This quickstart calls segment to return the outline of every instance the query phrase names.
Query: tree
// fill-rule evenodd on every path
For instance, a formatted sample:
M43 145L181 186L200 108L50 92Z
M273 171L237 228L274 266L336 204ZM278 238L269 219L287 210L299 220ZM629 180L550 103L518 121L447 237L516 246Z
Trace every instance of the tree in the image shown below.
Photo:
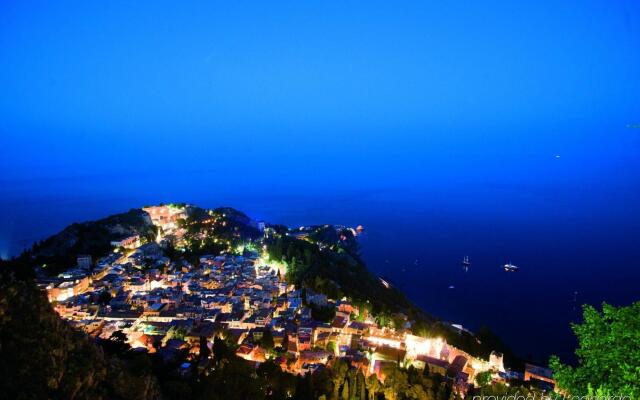
M405 394L406 397L410 399L425 400L429 400L429 396L425 390L422 385L416 384L415 385L411 385L407 390Z
M269 329L265 329L263 333L263 335L260 341L260 345L266 350L269 351L273 350L274 346L274 341L273 336L270 330Z
M130 351L130 346L127 342L127 337L125 333L121 330L115 330L111 335L109 339L99 341L104 351L109 354L117 355L121 355L125 354L129 349Z
M212 371L207 375L202 376L199 386L200 398L204 399L219 400L251 399L258 400L266 398L263 383L260 379L254 378L253 374L255 370L243 360L233 356L221 366Z
M347 363L341 359L339 359L333 364L332 369L333 393L332 398L337 399L339 395L342 384L345 380L349 367Z
M0 391L2 398L29 399L47 398L52 399L153 399L159 397L159 388L154 377L148 374L149 369L144 367L146 356L123 359L103 351L82 332L75 330L55 313L44 295L32 281L22 281L5 272L0 261L0 341L1 345L0 368ZM104 340L120 348L126 337L119 332L114 337L114 341Z
M362 371L358 370L356 377L356 384L355 397L361 400L365 400L366 398L365 377Z
M256 372L259 378L264 382L265 392L270 394L267 398L277 399L287 397L287 393L296 392L296 397L303 398L298 393L297 387L299 383L294 376L281 370L280 366L270 359L260 364L257 369ZM303 389L300 393L304 391Z
M294 398L297 399L304 400L313 398L313 385L312 380L310 374L306 374L302 376L299 375L296 377L295 396Z
M210 352L207 341L206 337L202 336L200 336L199 345L199 356L201 360L205 360L208 359Z
M223 361L228 360L233 356L232 352L227 345L224 340L218 337L215 337L212 348L213 348L214 361L216 366L219 366Z
M636 302L630 306L618 308L603 302L601 312L589 305L583 306L583 323L571 325L579 343L578 348L575 352L578 357L578 364L575 368L561 363L557 356L551 356L550 364L559 388L573 395L606 395L627 396L634 398L640 398L640 302Z
M289 339L288 334L285 333L283 338L281 348L286 352L288 348L289 343Z
M330 369L325 368L321 368L312 374L314 388L316 397L320 397L321 395L325 395L325 397L329 397L332 392L332 373Z
M103 290L100 294L98 300L99 303L103 305L106 305L111 301L112 297L111 293L107 290Z
M348 400L350 399L349 390L349 381L347 380L345 380L342 391L342 400Z
M491 372L489 371L484 371L477 374L475 380L478 386L482 387L486 386L490 383L492 378L491 376Z
M368 394L368 399L370 400L374 400L381 387L381 385L375 374L371 374L365 381Z
M384 389L383 391L386 399L394 400L402 397L408 388L408 380L407 373L395 364L391 364L383 368L383 371L386 376L384 383Z
M326 350L330 352L334 355L337 354L337 349L336 342L334 341L329 341L327 344Z

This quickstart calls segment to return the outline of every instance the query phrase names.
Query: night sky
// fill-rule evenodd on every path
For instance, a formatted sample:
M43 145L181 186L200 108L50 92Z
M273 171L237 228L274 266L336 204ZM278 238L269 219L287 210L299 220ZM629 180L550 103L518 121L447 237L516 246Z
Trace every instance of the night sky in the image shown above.
M278 2L128 2L2 1L0 14L0 255L5 257L75 221L90 219L150 203L185 201L212 207L224 204L240 207L252 216L282 223L368 223L370 235L364 253L372 268L390 275L394 258L409 264L417 257L436 268L475 249L491 268L510 260L539 275L526 278L567 298L580 288L587 302L637 300L638 261L640 218L640 4L636 1L584 1L574 2L543 1L517 2ZM417 301L434 313L464 322L482 313L449 307L439 296ZM524 321L493 321L512 343ZM532 311L532 321L541 321L558 298ZM423 273L424 281L406 289L416 299L429 284ZM559 352L568 347L556 336L529 341L553 343ZM505 297L494 297L486 307L495 310ZM569 325L561 317L551 329ZM441 289L454 282L436 282ZM396 280L403 281L397 264Z
M472 179L499 172L501 179L541 178L548 170L535 162L559 155L571 162L589 163L581 176L569 170L565 179L608 178L637 160L639 130L626 127L640 122L640 5L636 1L528 2L509 3L445 4L370 2L303 2L233 5L228 2L208 2L179 6L172 2L3 2L0 9L0 119L2 136L1 177L4 181L124 172L191 171L204 169L238 179L257 168L261 181L286 172L285 185L303 174L325 182L376 186L391 179L419 185L433 173L439 178ZM304 163L290 175L289 163ZM215 152L216 163L206 160Z

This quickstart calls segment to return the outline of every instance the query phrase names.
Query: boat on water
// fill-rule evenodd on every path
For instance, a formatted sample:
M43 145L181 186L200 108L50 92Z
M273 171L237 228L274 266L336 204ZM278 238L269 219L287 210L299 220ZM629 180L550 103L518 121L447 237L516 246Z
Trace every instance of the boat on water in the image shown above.
M519 267L510 263L508 263L503 266L505 272L514 272L518 271Z
M468 256L466 256L463 258L462 265L464 270L467 272L471 264Z

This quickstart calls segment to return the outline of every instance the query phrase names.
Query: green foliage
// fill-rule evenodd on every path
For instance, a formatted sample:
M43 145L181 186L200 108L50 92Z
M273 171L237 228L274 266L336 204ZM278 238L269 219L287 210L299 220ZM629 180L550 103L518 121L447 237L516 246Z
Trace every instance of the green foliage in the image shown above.
M416 306L403 294L393 287L387 288L369 271L364 263L355 255L349 251L338 252L328 249L320 250L317 244L291 237L278 235L266 241L268 255L272 260L281 261L288 265L287 280L301 287L307 287L336 300L346 295L351 301L374 314L382 326L401 327L405 324L399 317L399 313L406 315L413 322L412 331L418 335L445 338L447 342L466 351L472 355L487 359L492 350L504 353L506 367L520 368L524 365L515 355L499 338L486 328L481 328L476 337L465 332L459 333L447 325L439 322Z
M349 382L350 381L346 380L343 385L342 393L341 398L343 400L349 400L350 396L349 395Z
M253 377L254 371L253 367L249 364L238 358L232 357L228 361L214 369L210 374L201 377L201 381L196 390L200 399L222 400L237 399L265 399L265 393L264 382Z
M209 210L193 206L187 206L187 217L178 221L178 226L187 230L183 239L184 247L180 249L182 253L168 252L169 257L174 254L193 262L201 255L210 254L218 254L223 251L233 251L242 244L252 248L252 241L262 236L251 219L241 212L228 207Z
M110 292L108 290L104 290L100 292L98 300L100 304L105 305L106 305L112 300L112 296Z
M215 337L213 344L213 351L214 361L217 367L224 363L234 358L234 351L228 343L227 344L223 338Z
M302 287L308 287L331 298L340 298L347 295L356 302L370 302L374 313L386 311L396 311L429 320L434 320L416 307L401 293L395 289L383 286L378 279L370 273L362 261L355 256L346 252L339 253L331 250L320 250L316 244L286 236L281 236L267 241L267 250L271 259L283 261L288 265L287 280Z
M332 354L336 354L337 350L337 346L335 341L330 341L327 343L326 350L328 351Z
M438 393L437 382L412 370L397 369L389 373L391 377L383 385L374 376L367 379L345 361L337 360L331 369L322 369L312 375L299 378L284 372L274 363L268 360L255 370L252 365L237 357L233 345L218 337L214 338L212 366L192 380L177 378L169 373L171 366L164 366L159 356L136 355L128 351L124 335L117 331L105 343L104 352L82 333L74 330L54 313L45 297L32 282L17 280L5 271L0 287L0 342L2 353L0 360L0 389L7 398L28 399L50 398L57 399L152 399L162 397L170 399L187 398L214 399L296 399L319 398L373 399L382 394L390 395L397 392L404 398L430 399ZM201 342L201 354L209 353L205 343ZM269 334L262 337L263 345L268 346ZM442 390L451 390L445 384Z
M578 357L578 367L572 367L561 363L558 357L554 356L549 361L559 388L573 395L625 395L635 399L640 397L640 301L626 307L617 307L604 303L601 312L589 305L583 306L583 322L579 324L573 324L572 328L579 342L578 348L575 353Z
M324 307L313 304L310 304L309 307L312 313L312 318L317 321L325 322L329 322L334 319L336 310L334 306L330 306Z
M321 226L317 226L311 227L312 231L309 235L309 237L313 242L326 244L327 245L331 245L336 244L339 240L338 234L335 229L332 225L323 225Z
M116 330L118 331L113 332L110 338L99 341L103 350L110 355L114 355L123 356L126 352L130 350L130 347L126 341L127 338L125 333L120 330Z
M68 399L150 399L159 397L159 391L154 377L135 364L137 359L123 360L113 357L106 357L100 348L90 341L83 333L76 331L63 321L51 308L45 297L32 282L18 280L2 269L0 276L0 347L2 355L0 359L0 392L4 398L29 399L51 398Z
M0 358L3 394L18 398L111 398L120 399L155 398L161 394L166 398L209 398L213 399L280 398L374 399L378 397L424 399L448 399L451 395L451 385L437 377L425 376L413 369L391 368L383 384L374 376L367 378L343 360L336 360L331 367L304 378L287 374L272 362L263 363L257 370L235 355L235 344L218 338L213 341L213 362L203 362L210 356L205 342L201 343L201 360L193 359L192 378L184 379L175 375L176 364L164 365L160 356L133 355L120 332L97 346L83 334L72 329L53 312L44 297L28 279L33 271L23 266L46 260L59 262L58 267L69 267L79 253L98 255L109 250L109 241L122 236L122 230L154 238L155 230L140 210L133 211L90 223L72 225L59 234L34 247L34 251L10 262L2 263L7 276L18 276L23 280L3 279L0 294ZM366 267L357 255L357 244L351 230L342 230L339 236L331 225L316 228L309 241L281 235L287 230L277 227L274 235L265 241L270 258L288 265L287 279L300 287L306 287L335 299L346 296L361 309L378 316L383 324L401 326L405 323L404 314L412 324L414 332L427 336L443 336L451 343L475 355L481 353L485 358L492 349L506 351L494 346L501 343L489 333L479 332L484 348L472 335L460 334L421 311L396 289L385 287ZM178 224L186 230L187 251L166 250L172 259L183 257L193 262L202 254L214 254L239 244L259 242L261 235L247 216L230 208L208 210L187 206L187 218ZM312 307L313 316L320 320L330 320L335 310ZM266 331L260 344L267 349L273 348L273 337ZM173 337L184 338L185 332L177 329ZM188 354L182 354L174 362L184 362ZM100 300L108 302L107 293ZM197 361L204 370L196 368Z
M287 397L287 393L291 393L295 390L297 382L295 378L290 374L283 372L279 365L278 365L272 360L268 360L265 362L260 364L256 371L257 377L262 381L265 392L270 394L269 398L278 399Z
M210 351L208 347L206 337L202 336L201 335L199 342L199 356L200 360L207 360L209 357Z
M273 350L274 346L274 341L273 336L270 330L265 328L261 339L260 340L260 346L262 346L265 350L269 351Z
M401 369L395 364L392 364L385 367L383 371L386 377L384 381L384 388L383 392L386 399L394 400L399 398L409 389L408 381L408 377L405 371Z
M491 372L489 371L484 371L477 374L475 380L477 385L481 387L487 386L491 381Z
M139 235L145 239L153 239L155 235L155 227L151 224L147 213L139 209L132 209L127 212L110 216L99 220L81 223L75 223L67 227L59 233L33 245L32 249L26 252L21 260L24 265L32 267L36 265L47 264L46 273L56 274L76 264L76 257L80 254L87 254L97 257L108 254L111 250L111 241L120 239L124 236Z
M377 394L381 389L382 386L376 375L369 375L371 376L367 377L365 381L368 398L370 400L372 400L376 398Z

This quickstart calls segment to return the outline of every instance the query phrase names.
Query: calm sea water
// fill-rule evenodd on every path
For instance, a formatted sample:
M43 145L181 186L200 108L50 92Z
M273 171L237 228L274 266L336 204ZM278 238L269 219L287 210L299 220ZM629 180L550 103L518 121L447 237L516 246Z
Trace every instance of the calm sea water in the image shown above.
M430 188L390 187L383 189L354 189L309 191L237 184L221 187L203 176L198 186L175 177L169 181L145 177L114 179L95 177L67 179L45 184L42 191L32 191L40 182L13 183L4 187L0 231L0 251L4 257L19 252L21 248L58 231L73 222L93 219L147 204L171 201L184 201L206 207L233 206L258 219L291 225L330 223L365 226L365 232L361 239L363 257L371 270L390 279L413 300L427 311L445 320L461 324L474 331L484 324L497 333L521 355L544 363L551 353L570 358L575 344L569 323L578 319L580 303L598 304L605 301L615 304L627 304L640 299L639 245L640 212L635 209L636 192L622 189L595 191L590 187L537 188L533 186L474 184L462 186L440 184ZM499 267L509 261L521 268L517 273L506 273ZM472 265L468 273L462 270L461 259L469 255Z

